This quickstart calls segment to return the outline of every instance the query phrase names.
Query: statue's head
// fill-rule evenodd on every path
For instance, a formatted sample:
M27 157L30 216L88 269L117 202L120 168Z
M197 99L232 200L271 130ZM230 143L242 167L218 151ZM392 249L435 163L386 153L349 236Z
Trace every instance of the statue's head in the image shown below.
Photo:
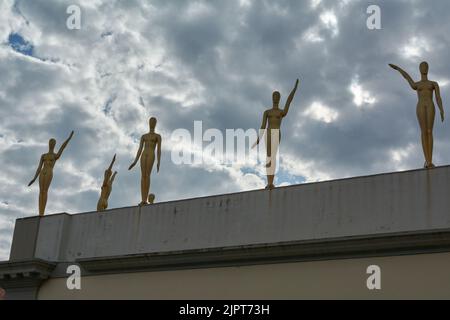
M426 63L425 61L420 64L420 73L423 75L427 75L429 70L429 66L427 62Z
M148 198L148 202L151 204L153 204L155 199L155 195L153 194L149 194Z
M157 119L155 117L151 117L153 118L150 118L149 123L150 129L153 130L155 129L157 123Z
M56 140L52 138L52 139L49 140L49 148L50 150L54 150L54 149L56 145Z
M274 91L272 96L273 104L278 106L279 102L280 102L281 96L280 92L276 91Z

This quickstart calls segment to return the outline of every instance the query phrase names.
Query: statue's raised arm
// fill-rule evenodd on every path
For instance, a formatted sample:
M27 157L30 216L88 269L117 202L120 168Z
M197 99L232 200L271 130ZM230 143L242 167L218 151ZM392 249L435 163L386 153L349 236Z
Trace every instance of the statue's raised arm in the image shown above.
M116 154L115 154L112 160L110 165L107 170L112 170L112 168L116 160Z
M393 64L389 64L389 66L393 69L398 71L408 82L410 86L413 90L417 90L417 86L416 84L408 73L401 68Z
M288 113L290 106L296 93L299 83L299 79L297 79L293 90L291 91L290 95L289 95L284 108L283 113L283 117L285 117Z
M61 156L64 150L68 144L69 142L72 138L74 134L74 132L73 130L70 134L69 138L62 144L57 154L56 155L56 160L58 160Z

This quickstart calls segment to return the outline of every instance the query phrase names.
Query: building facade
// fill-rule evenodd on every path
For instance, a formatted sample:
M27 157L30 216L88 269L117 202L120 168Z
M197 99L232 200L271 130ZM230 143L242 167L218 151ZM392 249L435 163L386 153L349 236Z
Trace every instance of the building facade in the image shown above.
M432 170L418 170L283 187L271 191L261 190L156 204L150 206L115 209L100 213L63 214L17 219L9 261L0 263L0 287L6 289L6 299L351 299L450 298L450 167L440 167Z

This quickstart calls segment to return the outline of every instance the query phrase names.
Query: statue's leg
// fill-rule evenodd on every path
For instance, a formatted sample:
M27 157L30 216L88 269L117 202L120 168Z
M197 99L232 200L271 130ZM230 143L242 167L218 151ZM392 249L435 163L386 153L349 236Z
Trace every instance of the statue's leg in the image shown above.
M273 167L272 158L272 134L271 129L268 129L266 133L266 168L267 184L266 189L270 189L273 184L274 177L273 174L272 165Z
M102 211L102 199L100 196L100 200L99 198L97 205L97 210L98 212Z
M426 166L427 168L430 163L429 151L427 133L427 119L426 110L425 106L419 104L417 107L417 115L418 121L420 126L421 134L422 147L425 159L425 168Z
M155 157L153 153L150 158L149 169L148 187L146 197L146 201L148 201L148 197L150 193L151 187L151 174L153 167L155 159Z
M52 179L52 173L47 172L43 173L41 172L39 179L40 192L39 199L39 215L44 217L49 187L51 183Z
M427 106L426 111L427 131L427 141L428 149L429 163L429 167L434 167L433 160L433 148L434 142L433 133L435 117L435 108L432 104L431 106Z
M153 165L155 159L154 154L149 154L151 155L143 156L141 158L141 204L147 204L150 187L151 173Z
M107 199L103 193L102 193L98 202L97 207L97 211L102 211L106 210L108 206L107 203Z
M150 174L148 168L149 167L148 160L149 160L147 155L142 155L141 158L141 205L143 205L147 203L148 194L149 190L149 184Z
M44 176L41 174L39 178L39 215L42 216L44 215L45 211L45 205L46 199L45 199L44 198ZM46 195L45 197L46 198Z
M280 131L276 129L274 130L270 130L270 134L267 135L267 139L266 144L268 145L267 150L267 163L266 168L268 183L267 188L270 189L274 188L274 180L276 169L276 164L277 166L276 160L280 139Z

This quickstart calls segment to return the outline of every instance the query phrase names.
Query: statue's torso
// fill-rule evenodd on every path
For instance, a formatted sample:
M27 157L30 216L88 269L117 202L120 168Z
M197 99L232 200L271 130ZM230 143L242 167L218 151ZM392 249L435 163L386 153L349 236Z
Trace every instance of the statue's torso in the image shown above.
M419 100L419 104L424 103L433 103L433 93L435 86L434 87L434 82L427 80L423 80L425 81L420 81L416 83L418 96Z
M283 118L283 111L279 109L270 109L268 110L267 111L268 125L268 129L280 129L282 120Z
M148 133L143 136L144 148L144 149L143 153L147 155L147 154L154 153L155 148L158 142L158 139L159 135L155 133Z
M53 169L56 162L56 154L52 153L47 153L42 156L43 158L43 166L42 170L44 174L45 173L52 170Z

